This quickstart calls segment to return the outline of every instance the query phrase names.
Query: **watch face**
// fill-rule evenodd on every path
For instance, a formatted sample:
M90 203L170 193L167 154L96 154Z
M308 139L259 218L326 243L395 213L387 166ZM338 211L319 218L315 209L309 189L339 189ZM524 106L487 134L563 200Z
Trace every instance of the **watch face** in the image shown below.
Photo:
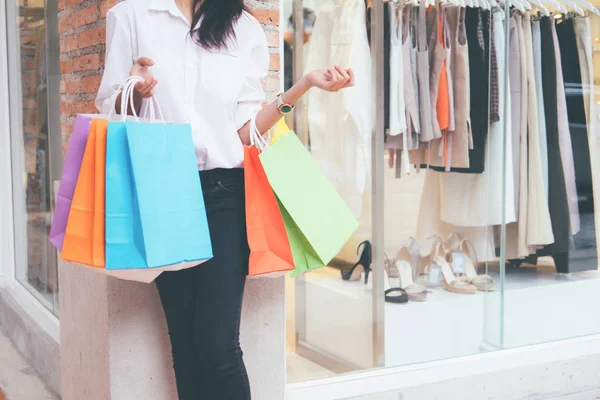
M280 110L283 114L287 114L291 112L293 108L292 106L285 104L283 104L280 108Z

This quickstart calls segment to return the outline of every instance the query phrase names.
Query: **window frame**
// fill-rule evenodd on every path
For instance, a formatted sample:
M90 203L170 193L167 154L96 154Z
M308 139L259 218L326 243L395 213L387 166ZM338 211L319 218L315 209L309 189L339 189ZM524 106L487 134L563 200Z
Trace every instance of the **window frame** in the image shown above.
M17 20L18 12L17 2L10 0L0 0L0 31L5 33L0 43L0 129L9 135L0 135L0 206L0 288L5 290L25 312L30 317L51 337L59 344L60 334L59 319L42 304L40 295L30 290L17 279L16 268L27 260L27 254L21 254L15 249L27 249L26 220L16 216L25 216L24 192L14 190L21 185L16 184L22 175L23 139L20 74L12 72L20 70L19 46L15 34L18 30ZM60 113L58 114L58 135L60 138ZM52 123L49 116L49 130L57 131L50 124ZM50 160L54 159L51 148ZM48 1L47 5L52 3L56 1ZM51 179L54 174L51 169ZM14 75L16 79L9 79ZM60 74L57 81L60 83ZM60 96L59 90L55 93Z

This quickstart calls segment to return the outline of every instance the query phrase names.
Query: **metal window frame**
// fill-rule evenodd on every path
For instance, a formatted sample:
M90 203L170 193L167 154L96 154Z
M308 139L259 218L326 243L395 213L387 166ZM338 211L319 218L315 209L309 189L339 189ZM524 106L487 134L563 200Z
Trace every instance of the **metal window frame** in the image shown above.
M26 254L16 249L27 249L25 194L21 183L24 169L23 152L22 99L20 68L20 56L18 34L18 5L16 1L0 0L0 32L4 33L0 45L0 115L0 127L9 134L0 135L0 189L4 195L0 197L0 268L2 272L0 282L2 286L34 321L59 344L60 338L59 319L43 305L41 295L31 290L17 279L17 267L27 262ZM58 124L58 134L60 138L60 120L59 101L49 98L48 103L56 103L49 107L49 131ZM53 90L59 98L60 72L58 68L58 76L53 76L53 82L48 81L48 93ZM55 5L50 13L57 19L57 0L47 0L46 5ZM49 76L51 70L56 74L57 68L48 64ZM50 160L54 158L51 147ZM57 149L60 153L60 144ZM54 46L58 48L58 42Z

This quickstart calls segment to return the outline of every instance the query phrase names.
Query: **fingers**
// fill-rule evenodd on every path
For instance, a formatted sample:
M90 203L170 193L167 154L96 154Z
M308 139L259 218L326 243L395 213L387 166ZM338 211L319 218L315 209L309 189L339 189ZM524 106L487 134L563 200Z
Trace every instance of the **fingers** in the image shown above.
M148 98L153 96L154 94L154 89L158 82L156 79L151 80L153 81L147 82L149 81L139 82L135 85L135 89L139 96L143 98Z
M330 76L328 88L329 91L336 92L342 89L353 85L354 77L353 72L349 69L344 69L338 66L328 69L327 71Z
M153 60L147 57L140 57L136 62L136 64L138 64L143 67L150 67L155 65L153 64L155 64Z
M347 73L349 74L350 78L345 87L345 88L354 86L354 80L355 82L354 73L353 71L350 67L348 70L347 68Z

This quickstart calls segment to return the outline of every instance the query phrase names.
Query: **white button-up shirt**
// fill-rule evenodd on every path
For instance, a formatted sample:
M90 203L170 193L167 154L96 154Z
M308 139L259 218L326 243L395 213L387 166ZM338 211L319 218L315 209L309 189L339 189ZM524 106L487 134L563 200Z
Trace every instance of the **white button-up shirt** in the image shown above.
M108 114L135 61L141 57L148 57L156 63L151 70L158 82L154 92L167 122L191 124L199 171L217 168L234 168L243 166L243 147L237 131L260 110L265 97L261 82L269 71L269 56L265 33L257 20L246 11L234 25L235 38L230 38L228 48L213 51L205 49L196 43L189 34L190 25L173 0L128 0L120 3L109 10L106 21L107 39L107 48L104 73L96 101L97 106L101 113Z

